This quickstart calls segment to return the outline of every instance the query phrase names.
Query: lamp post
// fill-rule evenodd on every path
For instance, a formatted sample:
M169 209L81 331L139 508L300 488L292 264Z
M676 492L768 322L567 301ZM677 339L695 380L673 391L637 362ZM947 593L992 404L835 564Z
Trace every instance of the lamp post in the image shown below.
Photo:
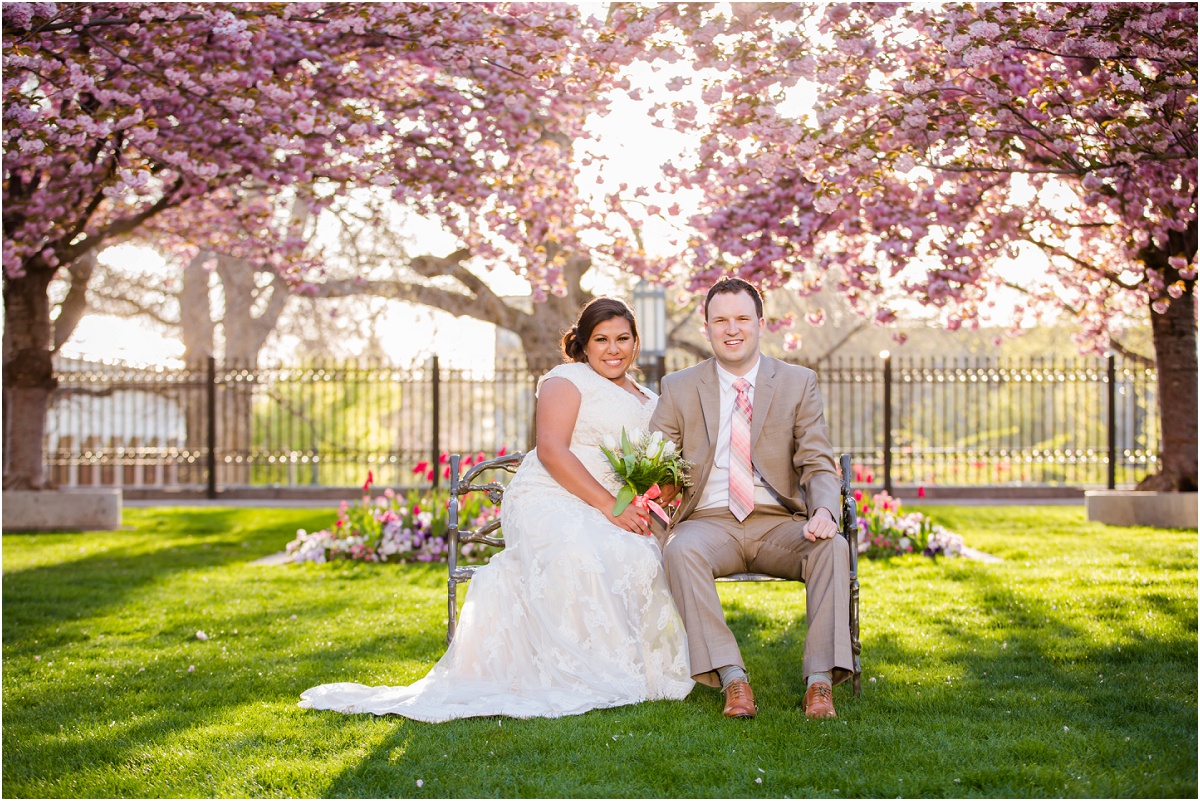
M639 365L646 375L648 384L657 392L662 378L665 373L666 337L665 289L641 279L635 289L633 295L633 305L638 324L641 343Z

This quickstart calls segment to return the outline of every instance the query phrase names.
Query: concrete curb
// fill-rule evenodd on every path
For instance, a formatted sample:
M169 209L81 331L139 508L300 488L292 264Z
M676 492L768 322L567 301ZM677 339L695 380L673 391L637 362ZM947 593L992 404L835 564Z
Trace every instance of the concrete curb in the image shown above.
M1198 514L1197 493L1152 492L1125 490L1104 490L1100 491L1088 491L1085 496L1088 520L1118 526L1146 526L1160 528L1174 528L1197 529Z
M8 490L2 492L3 531L68 531L113 530L121 528L122 494L119 488L90 488L34 491Z

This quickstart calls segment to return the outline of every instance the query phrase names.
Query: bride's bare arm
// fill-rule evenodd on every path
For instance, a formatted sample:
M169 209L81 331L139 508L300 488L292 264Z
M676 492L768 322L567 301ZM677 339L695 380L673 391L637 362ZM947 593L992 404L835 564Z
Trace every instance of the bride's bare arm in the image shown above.
M648 522L630 505L617 518L612 516L615 497L597 481L569 448L581 402L581 393L568 379L555 377L546 380L539 391L536 412L536 443L538 458L547 471L559 484L591 506L605 513L613 523L631 532L642 534L649 533Z

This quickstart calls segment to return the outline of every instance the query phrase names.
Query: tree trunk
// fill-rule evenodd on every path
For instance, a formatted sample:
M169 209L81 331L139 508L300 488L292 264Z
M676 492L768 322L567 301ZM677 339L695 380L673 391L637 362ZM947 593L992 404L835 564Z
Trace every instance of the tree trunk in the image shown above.
M202 251L184 267L178 300L179 308L180 334L184 345L184 361L190 368L203 369L209 356L214 355L214 337L215 327L212 317L210 297L210 271L205 268L206 261L213 257Z
M35 257L26 266L26 274L18 278L5 277L3 295L5 312L3 381L5 410L5 449L3 483L5 489L48 489L44 453L44 437L49 401L57 383L53 373L52 354L52 328L48 287L56 271Z
M574 324L583 303L576 304L559 298L553 298L535 306L532 314L522 315L513 330L521 340L527 366L532 375L540 376L562 362L561 341L564 332ZM574 300L579 296L570 292L567 297Z
M1161 432L1160 472L1146 477L1138 485L1138 490L1171 491L1197 491L1197 339L1194 282L1189 281L1187 294L1172 301L1165 314L1151 313L1151 324L1157 364L1158 386L1157 392Z
M201 251L184 267L178 300L181 338L184 344L184 359L186 367L192 374L193 389L181 403L185 418L185 449L196 458L181 461L179 480L184 485L205 484L207 433L209 421L205 384L207 380L208 359L215 352L214 331L210 299L210 271L205 268L205 263L212 258L211 254Z
M255 394L260 389L257 374L259 358L264 344L275 329L290 297L286 283L281 276L272 273L271 284L258 287L256 277L260 270L250 261L221 254L217 258L216 271L224 289L225 307L221 323L224 335L224 367L250 371L247 380L223 383L219 389L220 400L217 436L218 448L226 462L222 465L221 482L226 486L249 486L254 476L248 459L253 448L253 405ZM265 293L269 293L265 302L261 301Z

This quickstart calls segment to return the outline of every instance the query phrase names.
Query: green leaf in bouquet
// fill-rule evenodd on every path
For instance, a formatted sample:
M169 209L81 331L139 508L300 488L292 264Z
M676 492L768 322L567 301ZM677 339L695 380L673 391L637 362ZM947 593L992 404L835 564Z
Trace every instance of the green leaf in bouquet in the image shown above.
M627 453L623 458L624 468L623 476L627 478L632 475L635 469L637 462L636 456L631 453Z
M608 460L613 470L619 474L623 463L610 451L601 444L600 448Z
M621 444L627 465L634 452L634 448L624 427L622 427L621 434Z
M613 517L619 516L628 506L633 500L635 496L634 490L629 486L625 484L619 491L616 497L616 503L613 510Z

